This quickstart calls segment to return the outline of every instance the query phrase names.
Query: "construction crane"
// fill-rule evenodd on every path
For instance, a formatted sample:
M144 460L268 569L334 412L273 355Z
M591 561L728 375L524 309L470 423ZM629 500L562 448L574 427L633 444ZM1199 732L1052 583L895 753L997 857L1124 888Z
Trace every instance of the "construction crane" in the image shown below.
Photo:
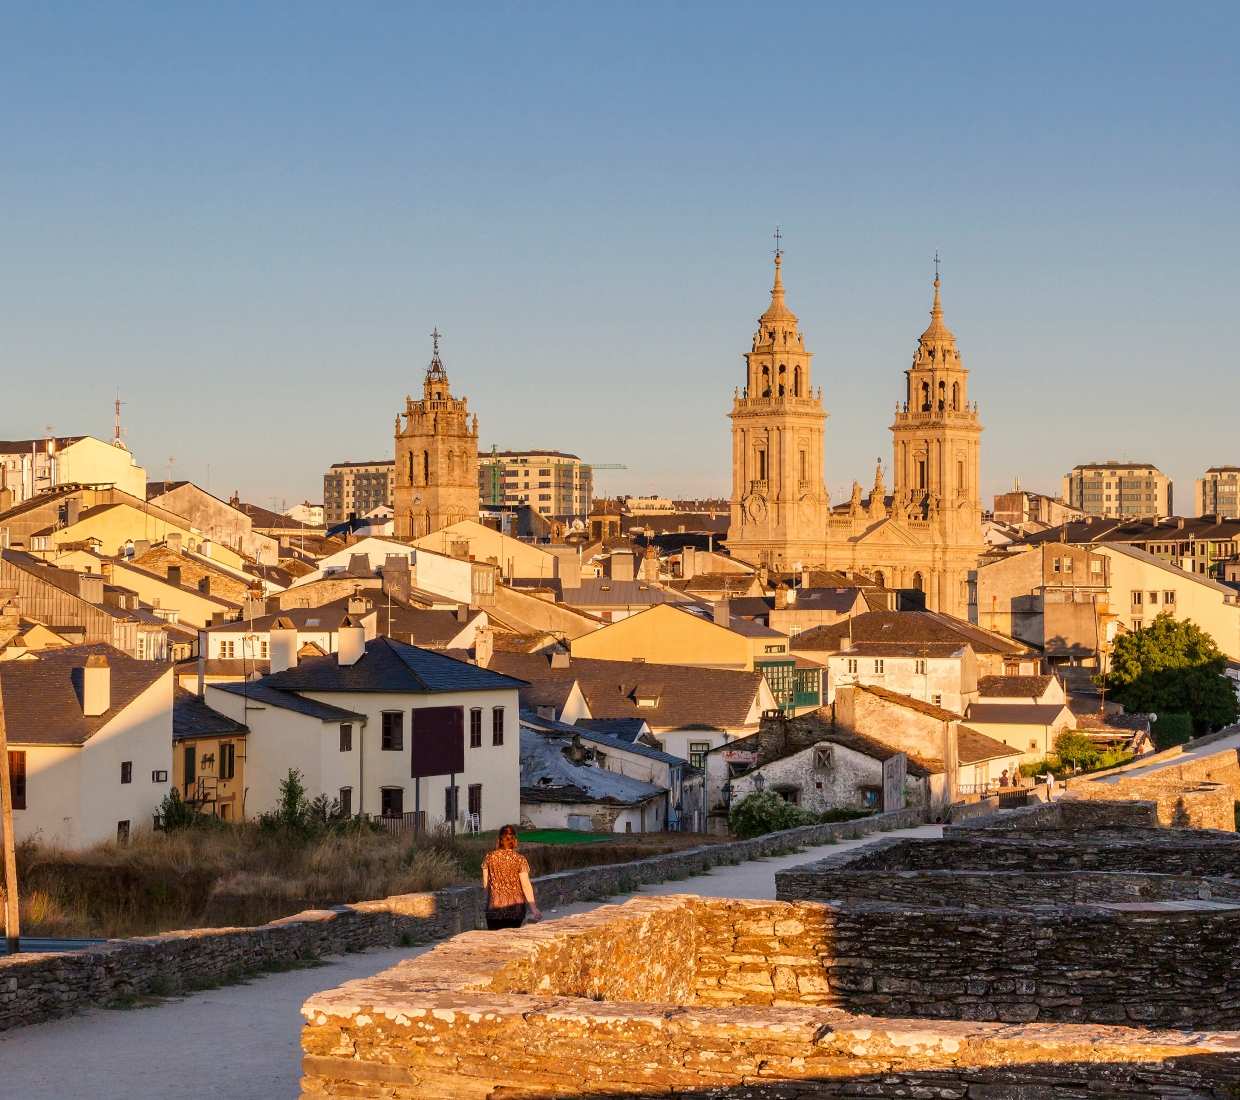
M479 465L491 467L491 504L497 506L504 503L502 489L502 470L508 463L499 457L497 445L492 444L490 459L479 460ZM576 468L594 470L619 470L628 469L624 464L580 463L554 461L547 463L557 469L568 468Z

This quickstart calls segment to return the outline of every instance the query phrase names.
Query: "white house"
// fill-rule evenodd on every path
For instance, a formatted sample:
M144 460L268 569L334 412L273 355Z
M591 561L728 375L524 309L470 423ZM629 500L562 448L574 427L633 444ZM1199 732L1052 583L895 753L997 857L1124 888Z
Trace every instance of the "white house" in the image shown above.
M339 629L339 648L333 655L303 659L281 637L273 649L273 667L288 666L256 682L205 684L207 705L247 727L246 813L249 817L276 807L279 785L292 767L300 770L311 798L323 793L339 801L345 812L411 820L418 810L429 829L454 817L449 774L455 772L457 828L475 816L484 832L520 820L519 680L381 636L367 641L362 626L346 621Z
M296 631L297 651L308 645L316 647L322 654L335 653L338 647L338 632L342 622L351 617L363 626L368 641L378 634L378 613L370 599L349 597L315 608L290 608L277 612L213 626L199 632L200 652L204 658L266 661L270 660L271 632L279 622Z
M173 672L171 665L136 660L103 643L29 653L24 659L0 663L0 680L7 731L14 810L14 836L18 841L33 838L71 848L84 848L106 840L126 839L139 827L150 826L169 785L172 764Z

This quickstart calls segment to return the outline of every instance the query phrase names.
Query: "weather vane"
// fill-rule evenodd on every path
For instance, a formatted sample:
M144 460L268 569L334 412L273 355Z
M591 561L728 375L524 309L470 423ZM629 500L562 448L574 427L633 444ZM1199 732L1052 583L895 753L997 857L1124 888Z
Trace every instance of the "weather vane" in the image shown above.
M773 251L777 259L781 257L783 253L781 246L781 236L779 226L778 222L774 236L776 247Z
M437 330L437 325L432 334L434 345L433 349L435 354L437 355L438 349L438 339L441 337Z
M939 277L939 259L938 250L936 246L935 253L935 257L934 261L936 270L936 282Z

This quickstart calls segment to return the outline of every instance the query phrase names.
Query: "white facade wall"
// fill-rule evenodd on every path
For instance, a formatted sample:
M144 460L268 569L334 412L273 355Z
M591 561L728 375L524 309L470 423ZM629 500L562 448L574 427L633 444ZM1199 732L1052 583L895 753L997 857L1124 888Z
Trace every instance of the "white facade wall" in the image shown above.
M833 703L837 685L859 684L867 686L876 686L936 705L957 714L964 714L969 704L977 701L977 665L970 648L963 657L943 658L882 657L882 673L875 671L875 656L831 655L827 660L827 704ZM917 669L920 661L925 663L926 673L919 673ZM856 661L856 673L850 672L850 661Z
M486 832L520 820L519 703L516 689L419 695L388 693L299 693L315 700L366 716L366 723L353 722L352 751L340 752L339 720L325 721L297 712L251 702L243 719L243 698L207 685L207 701L214 709L250 726L246 764L247 789L245 812L249 818L276 807L280 784L292 767L300 770L311 799L322 792L335 799L342 788L352 788L352 813L380 814L383 787L402 789L404 813L416 810L415 780L411 778L412 708L463 705L465 712L465 771L457 777L459 811L462 816L468 812L468 786L482 784L481 828ZM420 804L430 828L445 820L447 776L420 779ZM382 751L382 715L386 710L403 713L403 748L399 751ZM482 747L469 748L469 711L476 706L483 710ZM492 707L504 707L504 745L492 746Z
M567 829L569 817L583 816L590 818L596 826L605 825L605 819L614 811L614 807L607 807L605 814L600 815L601 806L597 803L558 803L533 802L520 804L522 828L539 829ZM632 833L660 831L664 828L663 799L655 799L640 806L630 806L621 810L612 825L611 833ZM606 831L597 828L593 831Z
M423 590L467 605L475 602L472 590L473 565L470 561L449 557L422 549L414 550L414 586Z
M231 642L233 646L232 658L237 659L268 660L270 652L270 630L248 631L244 619L228 625L234 629L214 629L207 633L210 659L224 659L228 656L226 644ZM326 653L335 653L338 648L338 632L333 629L308 627L297 631L297 643L299 648L308 643L316 644ZM368 642L377 636L378 611L373 610L360 618ZM336 612L332 609L333 619Z
M129 821L131 833L150 826L170 783L152 781L152 772L162 771L171 776L173 679L171 668L80 747L9 744L10 750L26 751L27 785L27 810L14 810L14 837L19 841L30 837L76 849L116 839L118 822ZM121 782L121 762L132 763L132 782L125 785Z

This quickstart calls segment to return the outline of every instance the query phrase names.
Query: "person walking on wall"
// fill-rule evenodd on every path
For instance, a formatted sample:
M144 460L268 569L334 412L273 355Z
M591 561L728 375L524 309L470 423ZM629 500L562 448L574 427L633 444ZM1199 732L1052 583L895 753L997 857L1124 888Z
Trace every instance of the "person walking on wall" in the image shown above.
M526 915L527 906L534 920L541 921L542 915L536 904L529 873L529 862L517 852L516 827L506 824L499 831L496 848L486 856L482 866L482 885L487 891L486 921L488 930L495 930L520 927Z

